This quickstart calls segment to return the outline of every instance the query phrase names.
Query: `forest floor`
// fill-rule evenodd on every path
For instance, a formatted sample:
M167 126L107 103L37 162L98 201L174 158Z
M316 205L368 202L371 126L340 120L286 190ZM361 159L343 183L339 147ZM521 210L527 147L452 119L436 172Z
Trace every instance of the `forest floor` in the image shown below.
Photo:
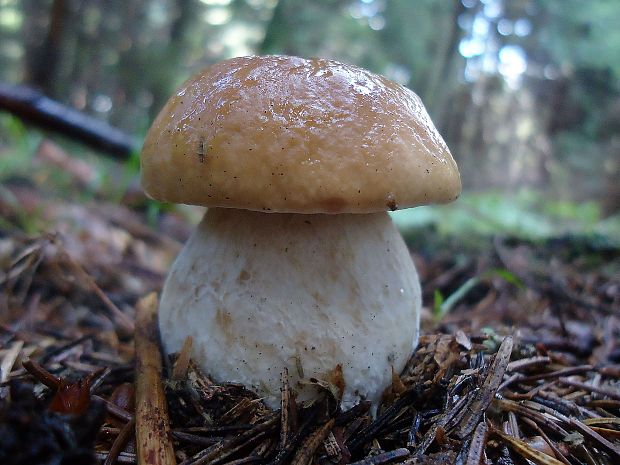
M156 226L150 227L146 211L130 198L117 203L95 198L76 203L58 197L43 184L17 178L3 183L0 207L0 464L137 463L138 449L148 463L217 464L381 464L386 463L609 464L620 463L620 249L602 238L570 236L534 241L510 237L485 237L464 247L458 237L440 237L430 229L418 232L411 246L424 288L423 337L405 371L395 376L374 419L366 402L344 413L338 407L339 379L322 383L323 399L310 405L296 402L284 374L282 408L272 412L256 395L240 386L216 384L198 370L185 352L164 361L162 374L157 371L156 340L149 330L156 305L151 294L160 290L167 268L191 230L184 219L174 212L160 212ZM39 234L24 233L24 219L37 213ZM166 402L159 404L157 385L162 384Z

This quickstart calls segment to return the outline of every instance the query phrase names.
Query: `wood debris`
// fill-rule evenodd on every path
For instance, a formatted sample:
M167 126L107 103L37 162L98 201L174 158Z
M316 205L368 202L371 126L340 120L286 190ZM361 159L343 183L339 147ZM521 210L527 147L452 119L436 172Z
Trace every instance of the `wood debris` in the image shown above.
M137 305L135 345L136 345L136 396L135 417L137 456L139 463L147 463L151 465L174 465L176 461L170 435L170 427L167 404L163 388L161 355L158 341L157 316L158 301L155 293L151 293L139 301Z
M394 373L393 384L374 414L368 401L344 412L336 405L342 390L342 375L336 369L329 380L316 380L324 395L314 403L298 402L286 372L282 374L282 402L277 412L267 408L256 394L239 385L214 383L191 359L192 342L188 339L181 352L160 360L155 321L155 297L141 298L161 288L166 268L184 237L152 233L141 215L123 207L106 205L98 210L49 205L59 219L52 234L30 237L0 225L0 438L0 463L62 462L119 464L124 463L179 463L185 465L297 464L344 465L479 463L593 464L610 465L620 462L620 272L620 250L609 246L580 255L572 241L539 244L515 239L498 238L485 253L462 251L465 257L457 263L454 251L439 249L418 256L426 302L432 302L436 290L447 296L481 271L501 267L526 284L522 289L500 278L479 279L439 324L427 314L420 344L402 373Z

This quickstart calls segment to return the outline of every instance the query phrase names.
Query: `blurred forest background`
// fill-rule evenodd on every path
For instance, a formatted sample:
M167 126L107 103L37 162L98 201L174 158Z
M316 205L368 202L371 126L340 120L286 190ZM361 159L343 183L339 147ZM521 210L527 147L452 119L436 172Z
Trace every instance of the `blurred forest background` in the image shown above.
M414 89L420 95L455 156L461 170L465 193L455 210L415 209L417 217L401 216L400 221L440 221L450 217L461 229L464 223L480 220L491 230L503 227L544 234L568 227L618 231L620 201L620 2L614 0L145 0L0 0L0 82L29 85L41 89L46 95L107 122L134 136L138 147L151 121L173 90L195 72L215 61L234 56L252 54L285 54L328 57L366 67ZM19 169L28 174L33 155L43 136L3 113L0 117L0 177L5 178ZM90 184L90 190L125 188L106 170ZM135 184L137 165L135 156L121 169L121 178ZM101 163L84 149L73 146L70 153L86 156L91 164Z

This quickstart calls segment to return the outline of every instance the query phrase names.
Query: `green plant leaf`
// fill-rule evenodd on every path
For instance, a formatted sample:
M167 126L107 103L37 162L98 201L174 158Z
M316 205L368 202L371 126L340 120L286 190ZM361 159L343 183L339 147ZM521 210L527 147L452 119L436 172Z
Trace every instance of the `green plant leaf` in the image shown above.
M505 269L497 268L496 269L492 269L485 272L481 275L481 279L486 279L491 278L498 277L511 284L519 288L523 288L524 285L520 278L511 272Z
M494 277L498 277L509 283L514 285L519 288L523 288L524 285L518 277L509 271L504 269L492 269L486 271L478 276L470 278L462 284L459 288L446 298L437 290L435 291L434 306L434 314L437 319L440 320L455 307L457 303L461 300L476 286L482 282Z
M434 300L433 313L437 319L441 317L441 307L444 301L444 298L441 292L437 288L434 292Z

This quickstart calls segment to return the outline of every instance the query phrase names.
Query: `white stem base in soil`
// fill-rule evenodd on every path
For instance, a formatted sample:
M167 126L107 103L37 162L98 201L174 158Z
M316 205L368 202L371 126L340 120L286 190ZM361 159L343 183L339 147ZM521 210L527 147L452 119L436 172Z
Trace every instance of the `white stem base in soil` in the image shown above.
M193 336L193 358L215 381L242 383L264 397L269 405L276 406L280 395L280 373L288 367L291 385L303 400L314 392L299 380L305 378L327 379L337 365L341 365L344 379L343 408L349 408L362 398L371 400L375 406L391 382L392 370L400 373L417 344L421 298L418 276L406 245L386 213L326 215L280 214L231 209L214 208L209 210L175 262L165 284L159 311L159 326L167 352L179 351L187 335Z

